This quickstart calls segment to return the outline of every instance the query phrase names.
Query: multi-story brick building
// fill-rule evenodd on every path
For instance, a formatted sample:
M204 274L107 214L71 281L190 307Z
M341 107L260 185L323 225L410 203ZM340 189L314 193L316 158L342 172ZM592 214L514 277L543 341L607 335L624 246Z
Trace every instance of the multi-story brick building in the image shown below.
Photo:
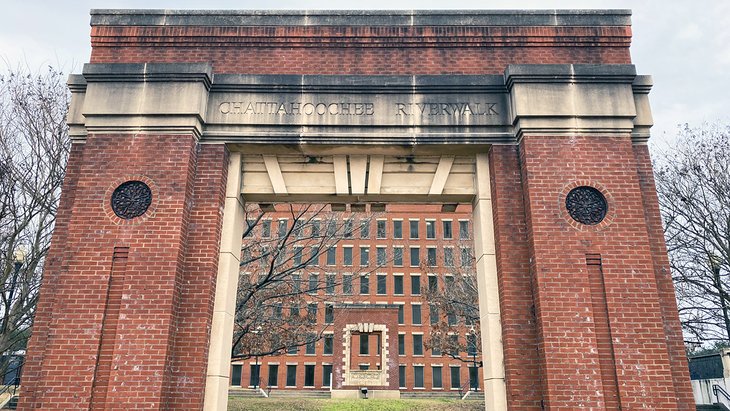
M452 211L444 212L441 205L414 205L392 204L383 212L363 212L327 213L323 218L340 220L338 226L346 227L333 246L323 250L314 263L290 277L289 281L303 282L303 305L317 318L311 329L322 333L317 341L282 351L276 355L232 360L231 385L272 389L329 389L336 356L335 333L343 331L334 328L335 320L354 306L373 305L397 312L397 338L390 339L390 353L398 358L398 388L402 391L452 391L479 390L481 356L478 352L477 335L478 324L471 323L468 318L458 318L452 321L455 331L450 338L460 339L466 351L445 353L436 348L430 349L429 338L431 327L443 314L425 298L426 294L447 286L455 275L474 275L472 245L471 206L461 205ZM292 213L288 207L278 207L277 211L269 212L244 239L244 254L248 241L268 241L287 232L293 225ZM352 339L350 368L362 370L380 369L380 335L364 333ZM311 217L303 215L307 237L311 235L311 225L324 226L330 221L319 221L323 216ZM244 279L263 265L252 263L240 267ZM367 312L360 311L348 321L373 322Z

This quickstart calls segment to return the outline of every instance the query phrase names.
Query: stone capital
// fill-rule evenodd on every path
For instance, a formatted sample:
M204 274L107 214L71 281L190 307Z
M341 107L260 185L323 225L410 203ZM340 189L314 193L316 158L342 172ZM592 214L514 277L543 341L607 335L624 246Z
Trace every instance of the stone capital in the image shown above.
M511 119L518 141L524 134L549 135L632 135L639 140L647 135L652 123L646 97L651 81L644 76L637 76L634 65L555 64L551 65L509 65L505 71L505 84L509 92L511 108Z
M205 120L207 101L212 78L212 66L202 63L177 63L171 64L152 63L148 64L86 64L81 75L71 75L68 82L72 95L72 102L69 111L68 120L73 141L84 141L88 133L116 133L123 134L143 132L161 134L192 134L199 138L202 133Z

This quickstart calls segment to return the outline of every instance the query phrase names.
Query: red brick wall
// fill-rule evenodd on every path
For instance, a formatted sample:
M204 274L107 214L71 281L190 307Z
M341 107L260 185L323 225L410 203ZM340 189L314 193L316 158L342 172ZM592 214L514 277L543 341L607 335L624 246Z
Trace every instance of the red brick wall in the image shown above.
M652 165L647 145L639 145L633 147L636 160L637 168L642 195L646 226L648 232L654 271L661 304L661 311L669 354L676 398L680 409L694 409L694 398L689 382L690 376L680 323L678 315L674 289L671 276L661 220L658 200L653 176Z
M527 222L538 328L539 352L544 365L545 405L552 409L573 409L579 403L602 406L610 396L612 382L602 378L601 365L611 361L616 365L615 371L621 407L625 409L678 409L662 315L662 297L655 278L650 240L646 228L642 192L630 137L570 137L526 136L520 144L522 178L525 190ZM596 228L578 227L563 210L566 191L578 184L594 185L604 191L609 201L609 216ZM601 325L603 303L593 304L600 290L592 280L586 262L589 255L600 255L602 272L592 274L602 276L608 327ZM677 390L683 393L688 381Z
M85 145L74 147L65 187L63 208L59 214L62 233L48 260L53 262L44 286L38 320L41 326L34 331L20 408L51 409L89 409L95 386L96 409L136 409L158 407L188 409L201 407L210 319L218 252L218 246L225 181L225 153L223 147L209 146L199 148L192 136L120 135L90 135ZM149 183L153 194L153 203L145 215L129 221L118 220L110 209L110 193L118 184L130 179L141 179ZM129 249L124 268L114 269L121 286L121 295L109 291L113 253L120 247ZM115 328L116 333L104 346L111 350L97 359L100 346L100 333L103 322ZM105 378L94 378L101 367L107 367L108 389L104 390ZM180 394L191 387L198 387L192 393ZM118 308L108 306L118 299Z
M543 397L543 382L539 358L535 311L530 264L530 256L527 239L527 229L518 150L518 146L493 146L490 150L489 155L497 267L499 287L503 345L507 390L507 399L511 409L517 410L540 409L540 402Z
M96 26L92 28L92 48L91 63L180 62L211 62L218 73L273 74L501 74L508 64L631 63L629 48L631 36L631 27L406 27L134 27Z
M41 380L46 354L45 348L49 341L51 330L54 325L54 309L57 298L56 288L59 284L62 272L67 271L71 259L64 258L69 236L68 228L71 221L79 176L79 171L83 163L84 155L84 145L73 145L70 152L58 210L52 242L44 267L44 275L31 336L28 347L26 359L23 369L23 388L20 403L21 409L25 406L29 408L39 408L45 385Z
M202 408L204 391L199 388L204 386L207 367L208 347L215 292L226 185L228 164L228 152L223 145L198 145L197 165L194 176L192 203L189 221L183 272L177 284L179 296L173 311L176 315L174 337L166 386L165 409L188 410Z

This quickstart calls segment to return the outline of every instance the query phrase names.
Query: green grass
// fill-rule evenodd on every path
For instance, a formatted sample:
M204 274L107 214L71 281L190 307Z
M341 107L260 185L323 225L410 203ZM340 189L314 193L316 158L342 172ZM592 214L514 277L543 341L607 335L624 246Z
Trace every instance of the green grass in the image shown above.
M484 410L484 403L480 401L462 401L455 399L401 399L395 400L380 399L356 400L330 399L264 398L241 398L231 397L229 400L228 411L343 411L367 411L371 410L384 411L479 411Z

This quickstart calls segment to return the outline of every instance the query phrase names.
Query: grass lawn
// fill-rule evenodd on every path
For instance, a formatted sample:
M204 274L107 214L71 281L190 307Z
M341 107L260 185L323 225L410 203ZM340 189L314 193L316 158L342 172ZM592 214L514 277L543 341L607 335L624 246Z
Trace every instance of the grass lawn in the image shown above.
M390 400L382 399L354 400L332 399L260 398L241 398L229 397L228 411L283 411L360 411L370 410L387 411L445 411L449 410L468 411L484 411L484 403L480 401L462 401L455 399L408 399Z

